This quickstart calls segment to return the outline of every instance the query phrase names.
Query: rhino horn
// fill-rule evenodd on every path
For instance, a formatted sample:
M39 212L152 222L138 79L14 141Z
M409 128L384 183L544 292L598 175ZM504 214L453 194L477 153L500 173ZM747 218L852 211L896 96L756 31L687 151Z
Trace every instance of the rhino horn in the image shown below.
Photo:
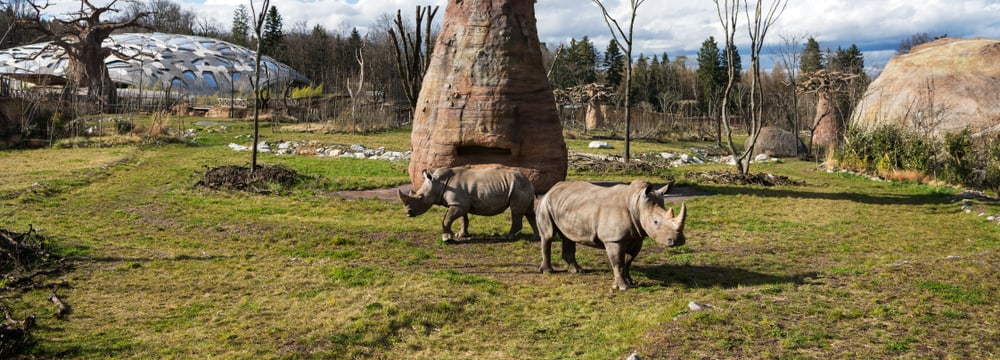
M401 200L405 200L410 197L406 194L401 190L397 189L398 196L400 199Z
M682 202L682 206L680 211L679 214L675 220L678 230L684 229L683 228L686 215L686 203Z

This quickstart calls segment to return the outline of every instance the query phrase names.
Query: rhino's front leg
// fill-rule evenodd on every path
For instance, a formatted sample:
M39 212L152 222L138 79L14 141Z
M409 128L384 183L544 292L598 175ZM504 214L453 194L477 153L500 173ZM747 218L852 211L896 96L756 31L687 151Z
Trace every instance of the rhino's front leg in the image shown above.
M446 242L453 242L455 239L454 233L451 230L453 222L457 219L465 216L465 215L458 206L450 206L447 212L444 217L442 225L443 231L442 240ZM467 224L467 220L462 223Z
M636 245L631 248L626 252L625 257L624 278L626 282L630 287L634 287L637 283L630 277L631 270L631 266L633 261L637 256L641 249L642 243L641 241Z
M622 290L627 290L629 286L625 279L625 253L619 243L605 243L607 251L614 275L614 282L613 289Z

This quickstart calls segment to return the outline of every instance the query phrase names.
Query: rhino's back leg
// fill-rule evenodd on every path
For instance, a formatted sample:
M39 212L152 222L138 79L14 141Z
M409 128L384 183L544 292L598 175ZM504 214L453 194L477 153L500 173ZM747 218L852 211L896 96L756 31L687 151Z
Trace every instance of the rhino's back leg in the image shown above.
M560 233L562 253L562 257L568 266L568 271L572 273L582 273L582 268L578 264L576 258L576 249L577 247L575 242L567 238Z
M545 273L551 273L553 269L551 265L551 245L555 232L554 224L545 204L544 198L540 204L535 215L535 227L537 236L539 240L542 254L542 262L538 271Z

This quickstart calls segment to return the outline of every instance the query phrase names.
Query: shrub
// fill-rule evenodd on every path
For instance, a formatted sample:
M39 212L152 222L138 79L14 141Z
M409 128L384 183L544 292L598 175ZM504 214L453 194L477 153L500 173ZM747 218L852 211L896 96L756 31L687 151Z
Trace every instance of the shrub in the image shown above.
M973 158L973 147L971 133L968 128L956 133L949 133L945 134L945 146L946 156L943 166L943 175L946 181L957 184L968 184L972 181Z
M934 154L937 147L933 139L896 126L886 125L869 131L855 128L849 129L845 135L845 141L836 154L836 160L844 167L875 174L882 176L889 176L899 170L909 170L927 173L934 169Z
M116 119L115 122L116 133L119 135L125 135L129 134L133 131L134 127L133 122L128 120L122 119Z

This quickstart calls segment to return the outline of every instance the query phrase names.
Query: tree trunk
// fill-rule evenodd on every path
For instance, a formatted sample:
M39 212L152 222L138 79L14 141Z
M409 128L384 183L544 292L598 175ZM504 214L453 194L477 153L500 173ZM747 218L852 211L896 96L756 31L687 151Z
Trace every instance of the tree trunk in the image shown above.
M844 122L835 107L836 102L834 94L830 91L821 91L817 93L818 97L816 115L813 122L815 129L812 141L812 146L829 147L839 145L844 131Z

